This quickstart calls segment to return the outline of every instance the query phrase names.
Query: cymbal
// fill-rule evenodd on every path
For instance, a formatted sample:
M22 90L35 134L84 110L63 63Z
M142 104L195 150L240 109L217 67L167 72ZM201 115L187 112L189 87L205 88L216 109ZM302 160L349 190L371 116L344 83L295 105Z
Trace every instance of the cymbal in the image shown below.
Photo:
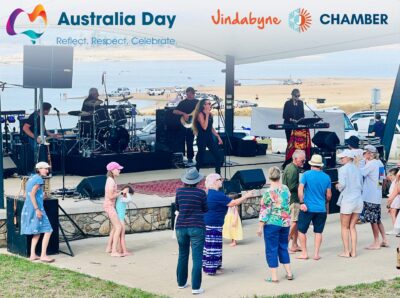
M69 111L68 114L72 116L89 116L93 113L91 113L83 111Z
M120 99L116 100L116 102L123 102L128 101L128 100L133 98L133 96L126 96L128 97L124 97Z
M101 105L103 102L103 101L99 99L94 99L96 100L88 100L85 104L85 105L94 107L97 106Z

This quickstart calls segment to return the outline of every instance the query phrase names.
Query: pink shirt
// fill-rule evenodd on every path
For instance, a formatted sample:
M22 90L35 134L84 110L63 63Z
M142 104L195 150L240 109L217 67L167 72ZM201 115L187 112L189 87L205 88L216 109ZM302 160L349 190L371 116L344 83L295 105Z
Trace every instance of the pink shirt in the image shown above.
M104 209L112 208L116 208L115 207L116 198L113 198L109 197L108 193L111 192L113 193L117 191L117 185L114 179L110 177L108 177L106 181L105 188L105 199L103 205Z

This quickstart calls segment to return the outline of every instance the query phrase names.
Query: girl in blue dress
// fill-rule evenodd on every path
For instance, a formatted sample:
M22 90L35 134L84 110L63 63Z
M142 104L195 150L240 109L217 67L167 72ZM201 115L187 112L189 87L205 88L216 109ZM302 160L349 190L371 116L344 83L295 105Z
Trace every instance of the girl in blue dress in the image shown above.
M44 181L42 177L46 177L48 174L50 166L45 162L40 162L35 165L36 170L36 174L30 177L26 186L26 200L25 200L21 215L21 235L33 235L31 243L30 261L39 260L47 263L52 262L55 260L47 255L47 249L50 237L53 230L51 226L48 218L44 209L43 202L44 197L43 188ZM42 233L45 233L42 242L42 249L40 257L36 254L36 246Z

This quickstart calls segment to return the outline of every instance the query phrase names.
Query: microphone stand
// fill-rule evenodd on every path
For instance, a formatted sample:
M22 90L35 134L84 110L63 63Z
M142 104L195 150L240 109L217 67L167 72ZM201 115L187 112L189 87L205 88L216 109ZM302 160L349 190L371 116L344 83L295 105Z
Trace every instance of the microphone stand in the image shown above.
M318 118L320 118L320 122L322 120L324 120L317 114L316 113L306 102L305 100L304 103L313 114L313 117Z
M218 125L217 130L218 128L218 135L220 132L220 122L221 122L225 132L226 140L224 143L224 179L226 179L227 175L227 162L226 158L228 149L229 149L229 153L231 153L233 149L232 147L232 143L231 142L230 137L227 133L225 127L225 123L224 118L221 111L220 101L216 99L217 104L216 106L218 113ZM226 147L229 146L228 148Z
M62 126L60 118L60 114L58 110L57 112L57 116L61 132L62 136L61 156L61 162L62 180L62 190L61 188L62 196L62 200L64 200L66 192L65 183L65 135Z

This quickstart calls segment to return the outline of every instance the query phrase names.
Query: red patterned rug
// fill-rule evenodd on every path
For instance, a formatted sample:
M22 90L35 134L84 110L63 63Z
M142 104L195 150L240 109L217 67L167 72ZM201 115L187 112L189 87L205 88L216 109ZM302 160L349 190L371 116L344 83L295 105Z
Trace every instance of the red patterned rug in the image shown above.
M129 183L134 189L136 193L151 195L157 195L161 197L174 197L176 193L177 188L183 187L183 184L180 179L170 179L166 180L162 180L145 182L137 183ZM198 185L198 188L205 189L204 178Z

